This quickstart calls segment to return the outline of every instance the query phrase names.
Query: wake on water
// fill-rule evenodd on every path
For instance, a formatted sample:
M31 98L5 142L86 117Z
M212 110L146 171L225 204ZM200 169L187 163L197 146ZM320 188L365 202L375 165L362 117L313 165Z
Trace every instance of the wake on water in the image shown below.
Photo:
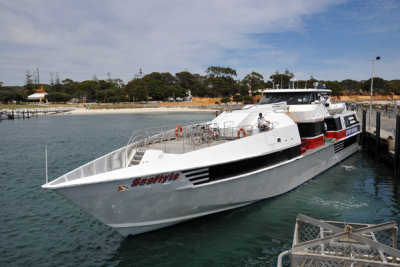
M351 171L356 170L358 169L354 166L350 166L342 165L340 166L342 167L347 171Z

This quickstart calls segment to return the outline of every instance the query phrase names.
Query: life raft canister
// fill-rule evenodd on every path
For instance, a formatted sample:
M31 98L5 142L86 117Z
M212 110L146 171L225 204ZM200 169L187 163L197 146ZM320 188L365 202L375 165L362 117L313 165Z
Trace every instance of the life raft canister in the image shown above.
M243 133L243 137L242 135L243 138L246 137L246 133L244 129L242 128L240 128L237 133L237 138L240 139L241 137L241 133Z
M175 133L176 137L180 138L181 136L182 138L182 134L183 130L181 126L179 125L177 125L175 129Z

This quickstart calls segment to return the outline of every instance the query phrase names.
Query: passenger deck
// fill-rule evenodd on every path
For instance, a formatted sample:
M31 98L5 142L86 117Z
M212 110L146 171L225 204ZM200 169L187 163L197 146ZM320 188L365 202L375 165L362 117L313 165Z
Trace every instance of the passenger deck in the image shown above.
M255 134L252 126L248 126L224 128L215 128L206 123L197 123L186 125L177 125L175 129L169 126L147 129L143 129L135 131L126 146L94 160L66 174L51 182L52 184L56 184L86 177L106 172L141 164L143 156L147 150L157 150L163 153L170 154L181 154L190 152L221 144L235 140L239 137L242 138Z

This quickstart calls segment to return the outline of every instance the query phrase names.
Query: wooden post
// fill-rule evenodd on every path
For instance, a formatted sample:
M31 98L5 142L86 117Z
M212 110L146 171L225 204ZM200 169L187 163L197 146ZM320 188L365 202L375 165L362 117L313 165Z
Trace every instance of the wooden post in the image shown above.
M375 152L375 160L378 160L379 158L379 153L380 137L380 112L377 112L376 115L376 135Z
M397 115L396 118L396 124L395 143L395 147L394 166L395 176L397 179L400 178L399 162L400 154L400 115Z
M364 108L362 111L362 137L361 135L362 139L362 150L365 151L366 149L366 111Z

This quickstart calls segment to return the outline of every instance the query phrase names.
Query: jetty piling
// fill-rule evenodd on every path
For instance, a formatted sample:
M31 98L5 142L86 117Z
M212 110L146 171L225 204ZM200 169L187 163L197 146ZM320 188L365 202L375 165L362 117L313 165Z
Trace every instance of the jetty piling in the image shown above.
M365 151L366 149L366 110L364 110L366 109L362 110L362 137L361 135L362 141L362 150Z
M396 123L395 142L395 148L394 163L393 161L395 177L397 179L399 179L400 177L399 161L400 157L400 115L397 115L396 119Z
M360 141L362 151L371 155L376 160L388 165L393 169L394 177L400 180L400 121L399 114L396 114L396 120L392 117L391 119L385 116L385 112L383 111L376 110L376 117L370 121L373 123L369 129L366 125L367 117L366 109L362 109L362 119ZM396 128L394 128L394 124L396 124Z
M376 115L376 136L375 153L375 160L379 160L379 154L380 138L380 117L380 112L377 112Z

